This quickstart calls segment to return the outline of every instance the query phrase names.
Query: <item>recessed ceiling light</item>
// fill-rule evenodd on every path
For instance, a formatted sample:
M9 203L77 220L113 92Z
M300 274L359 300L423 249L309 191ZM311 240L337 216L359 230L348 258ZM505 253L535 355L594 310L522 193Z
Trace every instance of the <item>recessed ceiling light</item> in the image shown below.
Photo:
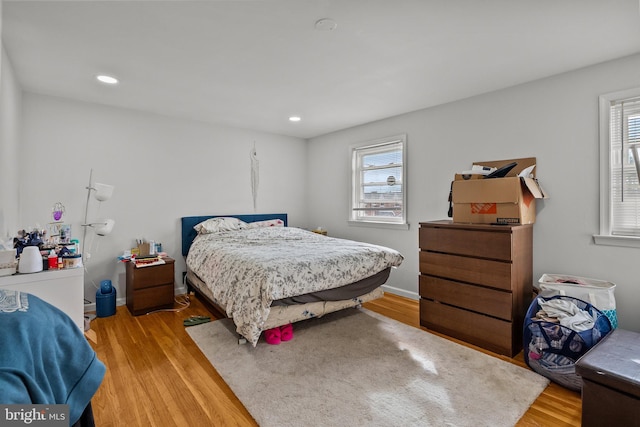
M301 121L301 117L297 116L291 116L290 118L289 116L289 121L293 122L297 122Z
M99 81L106 84L114 85L118 83L118 79L112 76L106 75L97 75L96 78Z

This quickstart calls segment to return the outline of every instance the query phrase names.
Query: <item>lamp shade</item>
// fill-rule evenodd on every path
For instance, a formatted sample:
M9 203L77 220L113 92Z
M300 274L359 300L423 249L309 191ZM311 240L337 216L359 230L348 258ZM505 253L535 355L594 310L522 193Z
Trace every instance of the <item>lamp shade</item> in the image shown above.
M97 235L101 236L105 236L111 233L112 230L114 226L115 222L113 219L107 219L102 222L99 223L94 226L94 229Z
M113 193L114 187L115 186L99 183L95 183L94 187L96 191L95 196L96 200L101 201L105 201L110 199Z

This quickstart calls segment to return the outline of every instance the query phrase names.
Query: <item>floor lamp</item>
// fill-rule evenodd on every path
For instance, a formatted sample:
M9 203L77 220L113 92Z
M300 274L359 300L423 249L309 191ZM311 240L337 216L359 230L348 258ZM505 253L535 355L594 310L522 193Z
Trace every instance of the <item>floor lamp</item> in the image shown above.
M111 233L112 230L115 223L113 219L107 219L89 223L88 220L88 210L91 197L91 192L94 191L94 197L99 202L109 200L113 194L114 186L105 184L98 183L92 184L92 175L93 171L91 168L90 172L89 183L87 187L87 195L85 209L83 228L82 253L83 263L85 260L85 244L87 232L87 228L92 227L98 236L105 236Z

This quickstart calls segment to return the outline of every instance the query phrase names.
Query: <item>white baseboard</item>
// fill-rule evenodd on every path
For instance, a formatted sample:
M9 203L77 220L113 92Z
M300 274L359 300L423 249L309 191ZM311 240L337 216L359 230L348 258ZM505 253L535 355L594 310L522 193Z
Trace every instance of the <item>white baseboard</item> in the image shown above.
M93 303L85 303L84 306L84 311L85 313L90 312L95 312L96 310L96 304L95 302ZM119 306L126 305L126 298L122 297L118 298L116 298L116 306Z
M402 289L388 285L382 285L382 287L384 291L408 298L416 300L419 300L420 298L419 294L417 292L413 292Z
M96 312L96 306L95 302L91 303L84 304L84 313L91 312ZM180 285L179 287L175 288L174 295L181 295L186 294L187 289L185 285ZM126 297L116 298L116 306L121 306L126 305Z
M382 285L383 291L416 300L420 300L419 294L415 292L408 291L388 285ZM183 284L175 288L174 295L183 295L187 293L187 286ZM88 303L84 305L84 313L96 311L96 303ZM121 306L126 305L126 298L121 297L116 299L116 306Z

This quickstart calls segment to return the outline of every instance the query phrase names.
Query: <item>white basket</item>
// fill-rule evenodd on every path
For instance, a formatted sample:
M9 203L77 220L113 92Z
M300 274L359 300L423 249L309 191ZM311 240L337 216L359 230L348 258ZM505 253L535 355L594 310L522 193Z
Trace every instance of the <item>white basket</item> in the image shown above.
M590 303L595 307L607 315L615 329L617 325L616 305L614 293L616 285L610 282L601 280L570 275L552 274L543 274L539 280L537 287L543 297L547 297L557 295L564 295L580 299Z

